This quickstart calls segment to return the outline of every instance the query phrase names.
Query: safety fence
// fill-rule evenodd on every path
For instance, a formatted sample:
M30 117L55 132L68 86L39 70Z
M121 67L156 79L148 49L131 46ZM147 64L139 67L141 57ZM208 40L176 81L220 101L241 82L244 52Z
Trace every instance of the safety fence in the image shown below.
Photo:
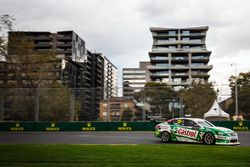
M154 130L155 126L156 126L157 122L11 122L7 123L0 123L0 131L150 131Z
M153 131L155 127L159 122L0 122L0 131ZM250 130L250 121L215 121L217 122L212 122L214 125L229 128L237 131L246 130Z

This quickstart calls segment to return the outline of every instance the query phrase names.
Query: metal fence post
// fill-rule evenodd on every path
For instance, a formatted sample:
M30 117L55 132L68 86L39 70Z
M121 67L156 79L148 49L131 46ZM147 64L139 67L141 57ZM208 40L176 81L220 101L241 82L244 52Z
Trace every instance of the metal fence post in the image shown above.
M39 95L40 97L39 92L39 88L36 88L35 91L35 102L34 106L35 104L34 109L34 121L37 122L39 121L39 107L40 109L39 102L39 97L40 99Z
M75 100L74 93L74 89L71 89L70 94L70 120L68 121L73 122L74 121L75 113L75 106L74 102Z
M4 94L4 89L0 89L0 121L3 121L4 119L4 99L5 101L4 97L5 99Z

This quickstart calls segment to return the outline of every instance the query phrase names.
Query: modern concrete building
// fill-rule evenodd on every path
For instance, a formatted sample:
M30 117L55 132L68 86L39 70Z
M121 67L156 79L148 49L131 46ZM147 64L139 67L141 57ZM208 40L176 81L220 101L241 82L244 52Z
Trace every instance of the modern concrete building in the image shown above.
M75 89L75 99L79 100L81 104L81 110L78 114L78 120L96 120L99 115L99 103L104 97L104 90L108 90L109 96L115 96L117 92L115 89L117 86L117 69L109 60L100 53L93 53L88 50L85 45L85 41L80 38L74 31L60 31L55 33L47 32L10 32L9 35L9 51L8 49L9 56L15 56L15 50L13 44L12 39L24 38L30 40L34 43L34 51L41 53L51 53L57 57L55 67L47 71L48 76L44 76L43 80L58 81L67 87ZM12 69L15 68L15 63L6 61L4 62L0 62L0 88L7 87L13 88L22 87L30 87L29 85L21 84L19 83L26 83L27 76L20 73L20 77L16 77L16 71Z
M140 62L140 64L139 68L123 68L123 95L125 98L132 99L135 92L139 92L145 85L145 83L150 81L149 72L147 68L148 65L150 65L150 62Z
M117 97L118 95L118 82L117 84L118 76L118 71L117 67L112 64L110 60L106 59L108 58L104 56L104 88L104 99L107 99L111 97Z
M152 81L163 82L168 84L177 88L190 86L192 82L199 82L203 83L207 82L210 75L207 73L212 69L212 65L208 65L211 52L207 50L205 41L208 28L207 26L200 26L202 27L179 28L162 28L154 27L150 28L153 38L153 44L152 49L149 53L151 66L147 66L150 72L150 77Z

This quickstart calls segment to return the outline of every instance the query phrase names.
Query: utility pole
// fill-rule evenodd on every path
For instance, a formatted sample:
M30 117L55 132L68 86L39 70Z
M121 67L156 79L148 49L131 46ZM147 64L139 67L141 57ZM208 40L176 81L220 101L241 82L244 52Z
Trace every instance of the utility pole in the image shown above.
M146 121L145 107L145 87L143 91L142 89L142 104L143 102L142 111L142 121Z
M237 84L238 80L236 75L235 86L235 110L236 112L237 120L239 120L239 116L238 107L238 82Z
M235 63L231 64L231 66L234 65L235 69L235 114L237 118L238 121L239 119L238 104L238 84L237 69L237 65L238 64Z

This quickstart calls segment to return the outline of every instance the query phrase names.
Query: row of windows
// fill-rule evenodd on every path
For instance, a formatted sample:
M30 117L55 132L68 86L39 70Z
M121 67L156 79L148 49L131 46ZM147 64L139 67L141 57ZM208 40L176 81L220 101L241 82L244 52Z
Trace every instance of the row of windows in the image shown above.
M157 43L172 42L178 41L178 39L176 38L170 38L166 39L159 39L156 41ZM182 41L197 42L202 42L202 40L200 39L193 39L186 37L182 37L181 40Z
M173 36L178 34L178 30L169 30L171 31L163 32L157 32L158 35L169 35ZM186 35L184 36L195 34L201 34L202 32L203 31L191 32L188 30L181 30L180 33L182 35Z

